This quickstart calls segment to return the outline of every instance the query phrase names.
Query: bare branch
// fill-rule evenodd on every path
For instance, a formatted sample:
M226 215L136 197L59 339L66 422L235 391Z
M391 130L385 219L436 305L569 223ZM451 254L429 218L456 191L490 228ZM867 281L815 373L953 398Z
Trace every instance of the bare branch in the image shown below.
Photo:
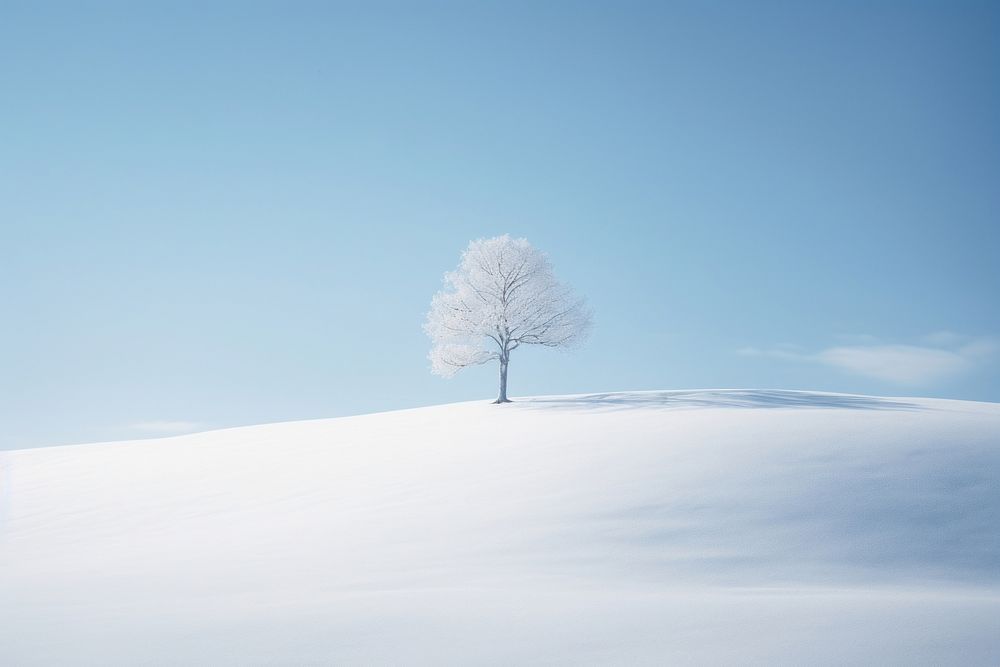
M573 297L571 290L556 279L547 257L524 240L505 236L470 242L457 270L445 275L445 288L435 296L424 327L434 344L430 354L434 372L449 376L461 368L497 359L504 365L512 352L522 345L538 345L546 347L568 347L582 340L587 334L590 324L590 315L582 300Z

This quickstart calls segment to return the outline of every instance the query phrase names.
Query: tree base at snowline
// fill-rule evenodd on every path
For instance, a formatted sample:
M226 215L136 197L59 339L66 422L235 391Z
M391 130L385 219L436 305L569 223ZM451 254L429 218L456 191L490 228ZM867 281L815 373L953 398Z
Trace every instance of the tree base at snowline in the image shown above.
M508 403L513 402L509 399L505 399L507 398L502 399L498 398L491 403L494 404Z

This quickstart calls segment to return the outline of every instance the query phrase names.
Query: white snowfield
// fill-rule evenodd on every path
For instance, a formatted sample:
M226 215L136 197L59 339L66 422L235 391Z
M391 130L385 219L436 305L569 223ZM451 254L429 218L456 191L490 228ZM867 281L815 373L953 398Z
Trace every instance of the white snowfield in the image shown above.
M0 454L0 665L299 665L726 664L1000 665L1000 404L757 390L710 390L621 393L523 399L506 406L475 402L347 418L237 428L164 439L14 451Z

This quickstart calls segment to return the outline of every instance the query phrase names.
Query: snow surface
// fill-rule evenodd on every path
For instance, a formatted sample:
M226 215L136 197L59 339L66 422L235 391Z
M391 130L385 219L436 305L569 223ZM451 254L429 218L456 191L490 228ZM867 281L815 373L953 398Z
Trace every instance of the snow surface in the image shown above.
M531 398L503 406L474 402L338 419L254 426L154 440L24 450L0 453L0 664L752 664L1000 664L1000 404L756 390L709 390Z

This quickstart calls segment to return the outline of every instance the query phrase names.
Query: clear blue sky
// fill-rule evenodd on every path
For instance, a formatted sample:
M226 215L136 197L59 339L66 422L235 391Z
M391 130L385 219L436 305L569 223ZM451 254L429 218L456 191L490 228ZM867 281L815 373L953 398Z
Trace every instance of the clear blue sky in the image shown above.
M1000 5L994 2L737 2L67 3L5 2L0 9L0 372L0 448L151 436L200 428L350 414L494 396L495 368L473 369L448 382L430 375L421 323L432 295L469 239L506 233L525 237L551 255L558 274L588 297L597 316L593 337L580 352L519 351L510 365L512 395L660 388L765 387L1000 400Z

